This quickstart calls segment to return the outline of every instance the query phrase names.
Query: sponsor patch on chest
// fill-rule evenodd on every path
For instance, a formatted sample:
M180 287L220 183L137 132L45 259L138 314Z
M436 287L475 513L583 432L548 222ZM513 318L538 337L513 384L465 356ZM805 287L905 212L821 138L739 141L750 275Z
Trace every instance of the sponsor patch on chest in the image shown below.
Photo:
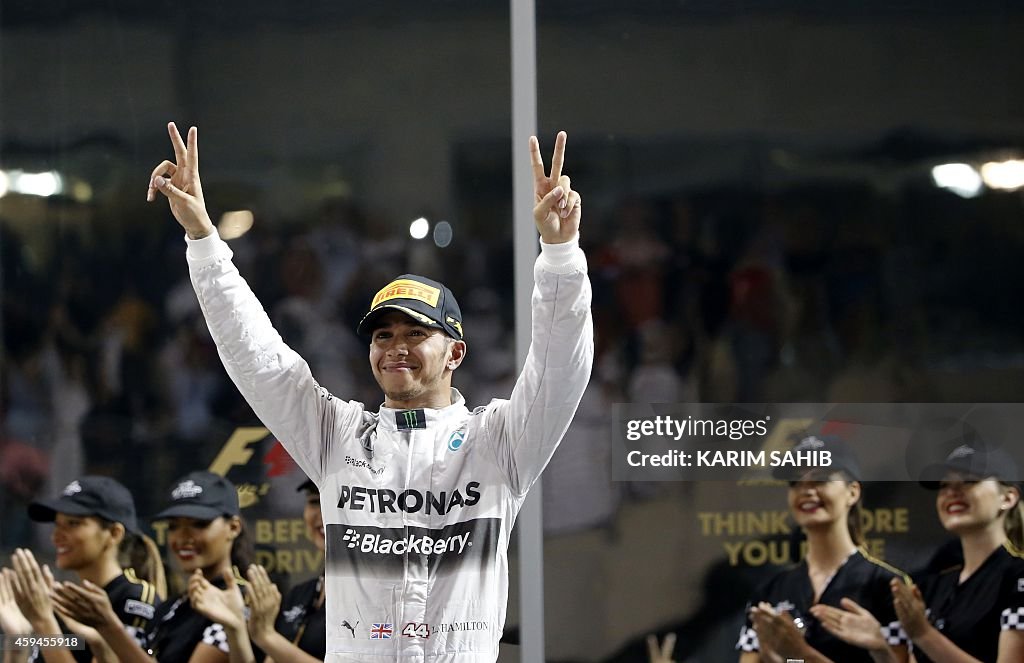
M410 488L398 493L389 489L354 486L340 486L337 508L375 513L395 513L402 512L412 514L419 513L444 515L456 508L472 507L479 502L481 495L479 481L469 481L462 490L457 488L450 491L420 491Z
M286 622L291 623L295 622L303 616L305 612L305 608L301 605L298 605L282 612L282 616Z
M414 410L404 410L395 412L396 424L398 430L426 429L427 425L425 411L422 409L416 409Z
M153 605L134 599L129 599L125 601L124 610L127 615L128 614L142 617L148 620L153 618L155 613L155 609Z

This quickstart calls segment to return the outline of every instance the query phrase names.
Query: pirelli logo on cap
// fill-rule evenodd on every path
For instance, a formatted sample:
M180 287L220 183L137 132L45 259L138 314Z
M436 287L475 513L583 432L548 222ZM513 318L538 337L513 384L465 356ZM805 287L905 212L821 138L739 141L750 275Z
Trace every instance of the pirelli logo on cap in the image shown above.
M432 307L437 306L441 290L416 281L405 279L399 279L392 282L379 291L372 300L371 309L382 303L392 299L412 299L421 301Z

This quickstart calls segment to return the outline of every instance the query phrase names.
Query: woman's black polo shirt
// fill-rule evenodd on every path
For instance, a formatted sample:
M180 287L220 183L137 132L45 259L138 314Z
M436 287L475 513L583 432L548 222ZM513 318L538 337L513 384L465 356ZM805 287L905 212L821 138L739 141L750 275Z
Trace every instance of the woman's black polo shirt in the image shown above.
M196 647L201 643L213 646L226 654L229 653L227 635L223 627L192 609L187 593L174 600L162 604L150 624L144 649L148 649L151 655L161 663L187 663ZM210 583L222 590L226 588L226 583L222 578L218 577ZM244 582L238 575L236 570L236 582ZM257 660L262 660L262 656L257 653Z
M966 581L959 583L959 575L963 568L962 562L921 580L920 584L931 622L942 634L967 653L981 661L996 661L998 657L998 639L1003 630L1024 630L1024 557L1009 546L1001 546L995 550ZM931 663L931 659L919 649L915 649L915 657L919 663Z
M132 569L126 569L103 587L115 612L127 631L141 645L145 649L145 632L160 603L154 585L136 577ZM88 646L81 650L72 650L72 657L79 663L90 663L94 657ZM43 660L38 649L34 649L29 658L30 663ZM70 629L58 618L59 623L64 633L71 633Z
M827 632L809 610L813 603L813 590L805 560L801 563L776 575L749 602L747 621L741 632L736 648L742 651L754 652L760 649L758 639L749 616L749 608L763 601L770 603L777 611L787 611L797 623L805 626L804 635L808 644L823 655L834 661L845 663L870 663L872 659L866 650L846 643ZM907 639L899 625L894 609L889 582L892 577L906 579L905 574L857 550L849 557L828 582L818 602L840 608L841 598L850 598L873 614L880 623L889 645L907 645Z
M276 631L304 652L323 661L326 655L326 617L325 602L317 608L317 604L323 585L323 578L318 578L296 585L284 598L275 626ZM350 625L354 632L355 625Z

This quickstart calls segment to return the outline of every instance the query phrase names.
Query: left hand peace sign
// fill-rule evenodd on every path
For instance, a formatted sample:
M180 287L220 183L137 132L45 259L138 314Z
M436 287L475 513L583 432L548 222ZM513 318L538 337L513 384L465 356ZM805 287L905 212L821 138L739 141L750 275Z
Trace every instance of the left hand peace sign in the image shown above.
M549 244L563 243L572 240L578 232L581 218L581 199L579 194L571 189L569 177L562 174L567 136L564 131L557 134L550 174L545 174L545 168L540 152L538 139L532 135L530 139L530 149L534 180L535 200L534 215L535 223L543 241Z

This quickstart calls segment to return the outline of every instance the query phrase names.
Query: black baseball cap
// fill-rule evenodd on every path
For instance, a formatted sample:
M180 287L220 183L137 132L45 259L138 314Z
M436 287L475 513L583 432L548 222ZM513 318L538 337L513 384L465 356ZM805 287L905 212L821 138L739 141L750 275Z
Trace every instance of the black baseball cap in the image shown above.
M75 480L66 486L59 497L51 500L43 500L32 502L28 508L28 515L32 520L40 522L51 522L55 520L57 513L79 516L95 516L113 522L121 523L126 530L134 534L142 534L137 524L136 512L132 496L125 486L110 477L88 475Z
M306 491L319 493L319 489L313 480L306 478L302 483L297 486L296 491L299 492Z
M212 520L221 516L239 516L240 510L237 490L233 483L221 476L207 471L195 471L179 479L169 493L170 505L151 519L163 520L175 517L184 517L202 520Z
M811 474L811 478L828 476L835 472L842 472L853 480L859 480L861 472L858 460L849 445L838 435L808 435L803 437L792 447L791 452L828 451L830 454L830 463L826 465L815 466L779 465L773 468L772 476L777 479L788 481L797 481Z
M952 450L942 462L929 465L922 470L919 484L928 489L935 490L939 489L941 481L951 472L976 480L993 479L1007 483L1018 484L1020 480L1016 463L1009 453L999 447L987 445L982 442L977 441L963 443Z
M370 308L357 327L357 334L366 340L370 339L377 320L383 315L392 311L398 311L404 313L421 324L444 330L448 335L457 340L463 340L462 317L460 308L451 290L441 283L422 276L411 274L403 274L378 291L372 300Z

